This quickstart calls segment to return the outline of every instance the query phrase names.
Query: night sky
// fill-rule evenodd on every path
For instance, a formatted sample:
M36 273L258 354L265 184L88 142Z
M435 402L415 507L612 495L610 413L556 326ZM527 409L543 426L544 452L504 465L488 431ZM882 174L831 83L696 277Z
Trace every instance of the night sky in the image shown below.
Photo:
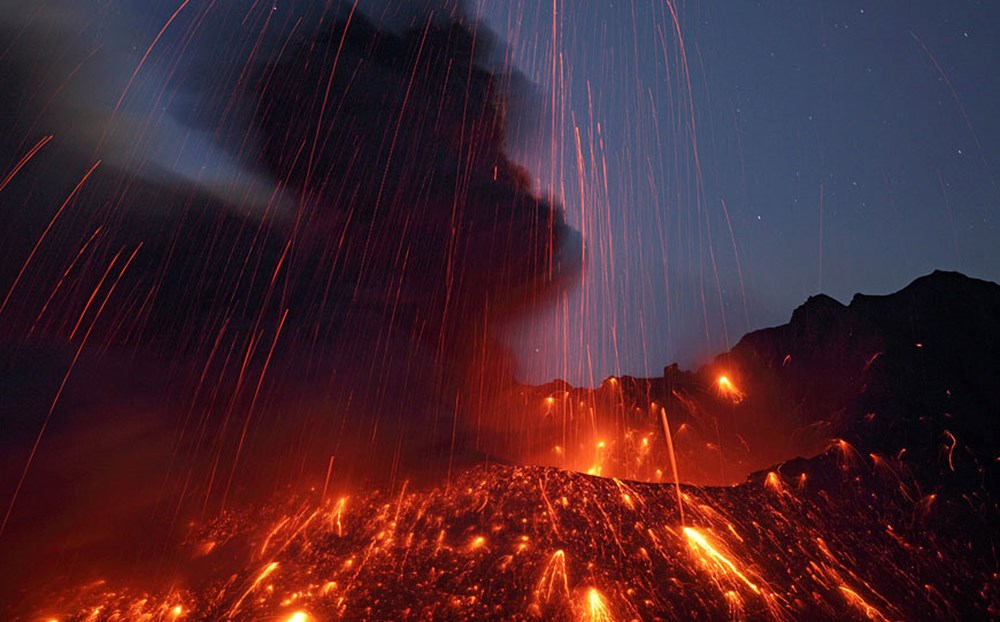
M541 87L549 119L555 101L556 139L543 138L540 148L523 161L565 200L569 223L585 228L589 265L581 287L545 320L522 332L526 376L538 382L559 374L575 382L596 383L609 374L657 375L668 361L694 366L727 349L746 331L783 323L805 298L821 291L847 303L855 292L886 294L935 269L956 270L991 281L1000 278L1000 227L997 220L1000 111L1000 5L992 2L859 2L558 2L481 3L487 22L510 43L515 63ZM559 64L554 75L551 58L554 7ZM577 164L575 130L581 135L583 174Z
M534 86L531 95L509 102L508 152L531 172L543 197L565 208L568 223L583 235L585 271L555 305L548 301L506 332L523 380L540 383L557 377L592 386L613 373L655 377L671 361L691 368L728 349L747 331L784 322L807 297L821 291L846 303L855 292L888 293L935 269L958 270L975 277L1000 280L998 193L1000 6L994 2L859 1L681 2L530 0L482 1L467 4L466 11L496 35L495 65L522 72ZM143 1L113 2L106 33L97 22L86 26L119 66L95 68L126 78L155 39L128 97L144 115L166 80L174 90L169 101L182 124L215 130L213 116L229 103L212 88L218 71L233 85L241 67L276 56L304 1L276 2L267 21L254 1L223 6L167 2L151 8ZM358 9L391 28L405 28L427 5L444 14L455 9L448 0L385 3L360 0ZM98 89L113 100L121 84Z
M956 322L989 345L989 333L951 313L956 305L989 323L989 291L955 276L952 304L934 308L935 288L876 320L815 305L830 331L810 325L804 344L777 331L720 360L749 331L786 323L796 308L821 291L847 304L855 293L888 294L937 269L1000 282L1000 1L684 0L0 0L0 553L0 593L56 576L69 580L146 560L173 574L168 545L185 558L204 547L188 528L294 491L329 501L349 491L398 491L397 518L408 486L440 483L476 515L463 540L486 525L480 498L538 505L511 477L509 498L459 476L474 464L547 465L618 477L605 463L644 465L640 479L677 482L677 510L686 504L680 483L732 484L756 468L827 449L815 477L801 473L796 494L812 494L845 473L871 516L870 492L898 484L915 535L892 535L893 547L928 541L925 558L950 559L919 530L979 523L949 522L952 508L989 516L993 493L949 487L961 478L984 491L991 480L966 438L988 437L951 376L927 371L967 351L968 399L991 359L950 336ZM554 527L530 549L566 579L563 548L584 541L624 560L585 530L559 535L557 512L586 510L571 520L616 526L637 509L619 485L623 506L604 503L593 483L563 485L561 509L548 502L546 474L536 480L548 517L521 518L517 534ZM460 583L507 564L470 565L465 555L508 551L498 528L462 546L429 495L417 514L434 518L438 540L405 541L406 554L432 550L419 590L445 576L440 607L458 602L437 553L462 560ZM714 550L683 545L711 575L712 594L736 576L768 607L785 599ZM820 583L867 615L876 610L845 584L824 544ZM383 529L371 542L363 543L371 568L395 568L400 541ZM599 581L600 560L585 549L571 564L576 581ZM352 586L374 586L375 603L404 602L350 568L337 609ZM276 560L230 585L246 585L229 618L278 565ZM903 441L935 477L909 488ZM239 576L217 557L192 565L193 575ZM918 312L941 322L917 351ZM248 559L257 567L290 512ZM743 615L743 596L727 594L715 605ZM867 536L847 533L841 543L868 550ZM269 556L287 551L318 510ZM691 370L718 361L698 374L664 373L671 362ZM477 578L467 607L488 603ZM713 522L698 501L691 525ZM947 600L928 583L920 602ZM658 379L652 382L603 381L625 375ZM596 391L568 391L555 378ZM881 481L881 455L894 479ZM306 600L327 587L295 591ZM235 560L226 542L216 555Z

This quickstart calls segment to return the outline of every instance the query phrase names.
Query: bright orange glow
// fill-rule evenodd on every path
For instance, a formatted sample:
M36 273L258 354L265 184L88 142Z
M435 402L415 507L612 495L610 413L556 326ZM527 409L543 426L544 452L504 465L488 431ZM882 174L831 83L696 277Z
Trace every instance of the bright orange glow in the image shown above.
M600 476L602 474L605 458L605 453L606 445L605 441L601 440L596 443L594 461L591 467L587 470L587 474Z
M714 574L728 575L737 578L757 594L761 594L761 589L743 573L737 567L733 562L721 553L696 529L686 526L683 531L693 551L702 563Z
M343 531L342 520L346 506L347 501L347 497L343 497L338 500L330 517L331 523L335 525L338 536L343 537L344 533Z
M879 611L868 603L858 594L852 590L844 586L839 588L844 595L848 603L860 610L867 618L874 621L889 622L889 620Z
M765 487L775 493L782 495L790 494L786 488L782 479L775 471L770 471L766 477L765 482Z
M286 622L309 622L313 619L308 614L302 611L297 611L287 618Z
M581 618L586 621L603 622L610 622L614 620L610 610L604 598L596 588L589 588L587 595L587 603Z
M744 399L745 395L725 374L719 377L717 384L717 389L719 394L723 397L735 403L739 403Z

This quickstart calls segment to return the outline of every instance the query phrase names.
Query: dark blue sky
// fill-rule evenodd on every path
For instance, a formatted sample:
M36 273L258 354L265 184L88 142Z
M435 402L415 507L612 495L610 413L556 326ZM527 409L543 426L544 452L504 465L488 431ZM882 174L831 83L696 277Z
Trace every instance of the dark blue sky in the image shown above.
M728 348L747 330L783 323L807 296L823 291L846 303L855 292L888 293L935 269L958 270L980 278L1000 280L1000 226L998 222L1000 163L1000 2L857 1L677 2L675 23L669 2L483 2L478 10L510 46L513 62L539 84L546 118L555 118L555 138L544 128L538 145L519 154L525 164L565 202L570 222L585 231L589 267L580 287L543 319L514 331L527 378L539 381L559 375L579 383L597 382L611 373L656 374L671 360L692 366ZM553 7L557 57L553 68Z

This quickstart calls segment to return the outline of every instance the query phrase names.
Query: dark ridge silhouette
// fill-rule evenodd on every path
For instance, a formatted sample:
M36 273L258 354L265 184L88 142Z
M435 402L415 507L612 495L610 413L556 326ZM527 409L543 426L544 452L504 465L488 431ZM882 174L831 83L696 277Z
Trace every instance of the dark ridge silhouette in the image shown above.
M995 319L1000 311L1000 286L940 270L919 279L897 293L884 296L856 295L848 306L823 295L814 296L793 312L789 324L748 333L732 350L692 373L668 365L660 379L611 378L594 391L563 386L521 387L514 401L537 418L548 397L556 396L555 405L530 442L533 462L587 470L593 454L594 426L608 443L603 474L651 480L670 479L658 409L666 408L681 461L681 481L702 484L735 484L752 472L793 457L816 455L836 439L844 439L866 455L894 456L901 452L913 475L930 487L996 484L997 414L1000 410L1000 330ZM563 419L579 422L582 460L568 463L551 452L553 445L564 445ZM611 444L628 432L649 437L655 459L635 469L635 451L626 443ZM719 389L719 377L726 376L744 395L736 401ZM594 411L593 419L580 416L581 406Z

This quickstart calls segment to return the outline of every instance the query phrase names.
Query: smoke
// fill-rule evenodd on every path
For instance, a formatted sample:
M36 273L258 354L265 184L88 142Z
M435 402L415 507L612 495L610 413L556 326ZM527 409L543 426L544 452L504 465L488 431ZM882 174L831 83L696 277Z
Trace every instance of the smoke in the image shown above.
M523 81L512 72L488 67L495 46L493 35L456 12L420 12L410 15L405 28L381 29L359 12L342 6L335 20L331 11L301 22L278 61L270 66L261 99L260 124L266 137L264 154L273 175L301 197L291 234L295 249L288 254L284 301L321 328L312 342L338 362L346 352L368 372L360 378L348 373L351 386L366 386L371 393L360 399L355 389L350 410L383 428L385 441L396 454L402 477L413 476L414 468L436 462L455 466L458 456L470 451L473 459L491 451L497 439L485 438L492 396L513 383L512 361L495 340L496 331L514 319L539 309L580 269L579 237L566 225L561 209L533 193L530 177L506 156L507 102ZM369 424L362 423L357 444L365 447Z
M207 96L188 90L175 75L185 68L183 37L174 37L173 32L191 29L205 9L183 3L165 17L160 31L149 32L139 23L142 12L124 2L83 4L69 0L41 0L32 2L0 1L0 30L11 43L4 51L4 119L17 130L6 137L50 131L69 158L99 158L104 165L145 183L188 188L213 199L221 209L239 210L250 216L259 215L270 207L284 205L274 182L211 135L189 123L189 111L205 101Z
M100 112L94 127L66 130L67 107L42 115L22 108L45 98L41 92L9 101L17 158L46 133L95 149L40 149L0 193L6 230L15 231L0 270L4 343L2 397L16 426L3 437L7 543L44 541L57 550L62 532L92 547L121 536L120 523L147 535L145 549L162 550L147 521L176 534L191 519L292 488L317 494L360 485L387 486L448 476L468 462L482 460L504 444L489 419L494 396L514 386L514 362L496 338L504 326L541 308L579 273L581 258L579 235L567 226L561 209L535 194L530 177L505 152L510 117L534 98L525 78L495 63L497 39L456 6L409 6L373 19L351 4L299 5L285 12L255 5L243 18L259 31L241 31L242 53L256 58L218 72L214 88L200 98L202 119L235 106L247 111L204 126L132 104L127 115L109 114L85 89L69 100ZM198 178L187 151L215 161L216 180ZM62 496L68 472L87 497ZM119 152L140 153L136 166L115 166ZM119 142L81 140L109 130ZM134 142L130 117L147 128ZM106 63L95 68L97 76L120 70ZM234 22L235 13L213 16L217 24ZM107 508L120 508L121 522L106 517ZM44 536L20 535L45 524ZM82 175L100 157L106 160L89 175Z

